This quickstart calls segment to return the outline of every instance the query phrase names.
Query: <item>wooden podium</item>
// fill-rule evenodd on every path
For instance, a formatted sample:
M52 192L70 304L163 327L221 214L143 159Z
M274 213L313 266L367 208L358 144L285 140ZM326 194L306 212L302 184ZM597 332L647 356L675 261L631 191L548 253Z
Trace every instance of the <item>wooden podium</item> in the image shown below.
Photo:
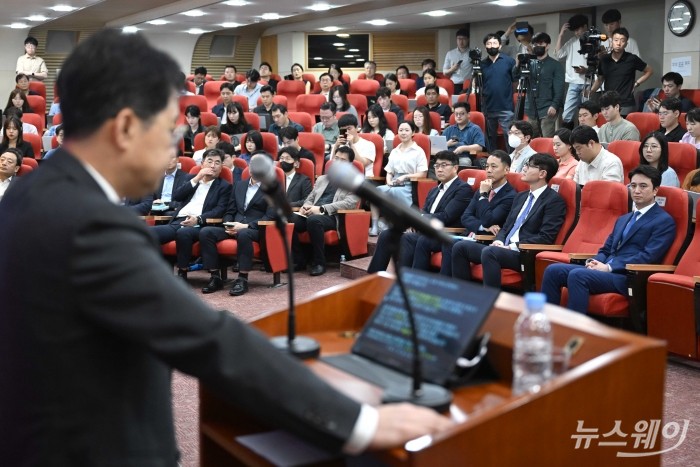
M431 466L454 465L497 466L538 466L591 465L660 466L660 455L619 458L617 452L644 454L661 450L661 431L652 447L634 447L635 439L630 436L639 421L662 420L666 354L664 342L607 327L585 316L548 305L546 311L552 323L555 345L563 346L572 336L581 336L585 342L572 358L568 371L545 385L540 392L515 397L511 394L513 325L523 306L522 297L502 292L483 328L491 334L489 349L490 361L502 377L498 382L456 389L449 416L459 423L450 432L421 443L409 443L403 448L376 453L377 460L392 465ZM320 340L324 355L348 352L353 342L354 331L359 331L393 282L392 276L381 273L323 291L297 305L298 333ZM267 460L236 441L237 436L274 430L237 408L223 402L200 385L200 449L202 466L251 465L270 465ZM379 404L381 389L318 361L310 361L309 366L338 389L356 399L372 404ZM283 310L262 316L251 324L270 336L286 334L287 312ZM598 445L619 421L626 438L612 437L607 441L628 441L625 447ZM600 436L591 440L589 447L573 436L593 432Z

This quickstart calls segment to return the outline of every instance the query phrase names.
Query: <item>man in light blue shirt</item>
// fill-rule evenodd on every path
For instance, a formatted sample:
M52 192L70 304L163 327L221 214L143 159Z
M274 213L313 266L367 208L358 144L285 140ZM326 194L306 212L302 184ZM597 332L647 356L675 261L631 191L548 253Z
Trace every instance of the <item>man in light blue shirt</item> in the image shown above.
M253 68L246 73L246 81L236 87L233 94L245 96L248 100L248 108L253 110L257 105L257 101L260 96L262 85L257 82L260 80L260 75L258 71Z

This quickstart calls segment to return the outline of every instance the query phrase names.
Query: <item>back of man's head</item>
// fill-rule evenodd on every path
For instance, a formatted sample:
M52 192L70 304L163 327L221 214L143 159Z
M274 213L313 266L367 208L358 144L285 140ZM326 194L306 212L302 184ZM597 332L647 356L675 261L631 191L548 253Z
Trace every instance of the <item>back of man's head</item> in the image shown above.
M358 121L356 116L355 115L346 113L339 118L338 123L339 128L343 128L348 126L352 126L357 127L358 125Z
M600 106L601 108L619 106L621 102L620 95L615 91L607 91L602 94L599 100Z
M111 28L96 33L79 44L63 63L57 82L57 91L61 98L61 109L66 138L84 137L93 133L107 121L125 109L132 109L141 120L147 121L165 109L169 102L183 86L179 76L180 67L169 55L156 49L140 34L124 34ZM149 64L149 73L143 73L142 64ZM105 90L109 90L110 99L104 99Z

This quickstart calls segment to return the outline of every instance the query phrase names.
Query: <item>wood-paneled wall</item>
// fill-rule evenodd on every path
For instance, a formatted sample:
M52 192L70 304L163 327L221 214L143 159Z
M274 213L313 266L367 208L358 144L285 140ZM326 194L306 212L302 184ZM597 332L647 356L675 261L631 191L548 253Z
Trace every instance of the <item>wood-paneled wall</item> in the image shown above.
M225 66L231 64L235 65L239 73L244 73L253 66L253 57L258 40L258 36L237 36L235 42L234 57L211 57L209 53L214 34L210 33L201 36L195 45L192 58L192 73L198 66L205 66L213 79L218 80L223 73Z
M406 65L411 72L419 73L421 69L421 62L426 58L433 58L437 62L441 62L437 56L437 32L411 32L409 33L377 33L373 34L373 59L377 64L377 70L381 71L394 70L401 65Z

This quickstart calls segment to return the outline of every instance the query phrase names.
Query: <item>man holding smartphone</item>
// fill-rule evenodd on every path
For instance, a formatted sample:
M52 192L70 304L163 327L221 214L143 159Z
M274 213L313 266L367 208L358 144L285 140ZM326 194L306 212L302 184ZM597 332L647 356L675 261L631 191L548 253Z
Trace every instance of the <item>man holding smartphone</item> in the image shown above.
M444 63L443 70L444 75L451 79L454 85L454 93L459 94L463 92L464 80L470 80L472 75L472 66L469 57L469 32L465 29L459 29L456 33L456 37L457 47L447 52Z
M588 20L586 15L578 14L571 17L568 22L563 25L560 31L554 51L554 58L558 60L566 57L565 68L565 81L568 85L568 90L565 99L562 117L565 126L571 129L574 127L574 118L578 107L582 101L582 92L584 87L587 68L585 55L578 53L580 47L579 43L579 39L584 32L588 29ZM566 31L572 31L575 35L562 46L563 37Z
M354 160L360 161L365 168L365 176L374 176L374 161L376 157L374 144L371 142L360 137L359 135L357 118L351 114L344 114L338 121L339 135L331 150L330 158L332 159L339 147L344 146L350 147L354 152Z

